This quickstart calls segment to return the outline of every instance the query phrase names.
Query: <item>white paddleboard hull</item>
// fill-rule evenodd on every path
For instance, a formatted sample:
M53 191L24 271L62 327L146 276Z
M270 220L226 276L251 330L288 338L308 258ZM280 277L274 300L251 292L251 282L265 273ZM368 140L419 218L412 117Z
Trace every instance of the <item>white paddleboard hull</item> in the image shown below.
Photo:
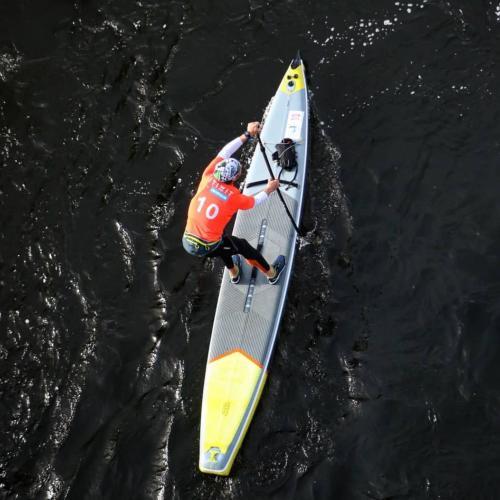
M280 254L285 255L287 263L277 285L269 285L265 276L255 270L245 264L239 285L232 285L225 269L215 316L207 364L202 405L199 467L202 472L223 475L228 475L254 413L266 380L270 361L276 340L291 276L296 245L296 232L277 194L273 192L268 201L251 210L238 212L232 234L246 239L256 248L261 238L263 256L271 263ZM281 171L281 192L296 223L300 221L305 188L308 153L308 95L304 64L298 55L288 68L266 114L261 137L276 178L281 169L271 158L276 144L287 138L294 140L298 163L297 172ZM262 190L269 176L264 157L257 145L246 178L243 193L252 195Z

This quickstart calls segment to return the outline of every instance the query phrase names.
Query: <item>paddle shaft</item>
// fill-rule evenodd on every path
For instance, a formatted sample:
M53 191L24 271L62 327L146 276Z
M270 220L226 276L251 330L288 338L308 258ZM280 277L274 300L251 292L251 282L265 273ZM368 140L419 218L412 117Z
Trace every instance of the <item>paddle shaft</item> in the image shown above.
M297 233L301 236L303 236L302 232L297 225L283 197L281 192L278 187L276 191L282 203L291 222ZM262 142L259 133L256 136L258 140L262 154L263 154L268 171L271 177L271 179L275 180L275 177L265 151L265 147Z

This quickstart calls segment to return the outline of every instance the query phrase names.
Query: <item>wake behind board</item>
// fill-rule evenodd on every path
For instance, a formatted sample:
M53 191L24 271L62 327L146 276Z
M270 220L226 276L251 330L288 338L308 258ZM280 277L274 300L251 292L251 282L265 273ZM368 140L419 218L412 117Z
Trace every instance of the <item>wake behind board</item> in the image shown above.
M238 212L232 234L247 239L254 247L258 247L270 263L281 253L286 256L286 266L277 285L270 285L264 275L244 262L242 279L238 285L230 283L228 272L224 271L213 327L207 363L203 395L200 435L200 448L199 467L202 472L223 475L228 475L254 413L267 377L269 363L276 340L292 270L296 244L296 233L277 194L273 193L266 202L250 210ZM298 54L288 68L269 107L261 134L275 177L280 179L282 196L295 220L299 224L304 194L308 149L308 99L304 65ZM245 181L244 194L253 195L265 188L269 175L262 152L256 147ZM297 170L282 170L276 161L270 159L277 146L285 138L294 140L297 157Z

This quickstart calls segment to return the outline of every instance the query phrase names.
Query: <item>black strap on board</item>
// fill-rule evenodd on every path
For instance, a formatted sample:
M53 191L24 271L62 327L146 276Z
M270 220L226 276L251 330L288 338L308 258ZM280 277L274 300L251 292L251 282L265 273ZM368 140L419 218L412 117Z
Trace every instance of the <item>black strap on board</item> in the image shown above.
M279 188L276 190L279 197L294 228L299 235L302 236L304 235L297 225L285 201L281 192ZM267 168L272 180L276 180L274 175L265 151L265 147L262 142L259 134L257 134L257 138L260 146L260 149L264 157Z

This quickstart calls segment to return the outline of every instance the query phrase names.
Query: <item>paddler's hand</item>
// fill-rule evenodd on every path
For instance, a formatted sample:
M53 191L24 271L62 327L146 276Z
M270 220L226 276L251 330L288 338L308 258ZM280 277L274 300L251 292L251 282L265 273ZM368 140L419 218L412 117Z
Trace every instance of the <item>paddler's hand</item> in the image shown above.
M247 126L247 132L253 137L260 133L261 127L260 122L249 122Z
M275 179L273 180L269 180L265 189L264 190L268 195L278 189L279 185L280 185L279 180Z

